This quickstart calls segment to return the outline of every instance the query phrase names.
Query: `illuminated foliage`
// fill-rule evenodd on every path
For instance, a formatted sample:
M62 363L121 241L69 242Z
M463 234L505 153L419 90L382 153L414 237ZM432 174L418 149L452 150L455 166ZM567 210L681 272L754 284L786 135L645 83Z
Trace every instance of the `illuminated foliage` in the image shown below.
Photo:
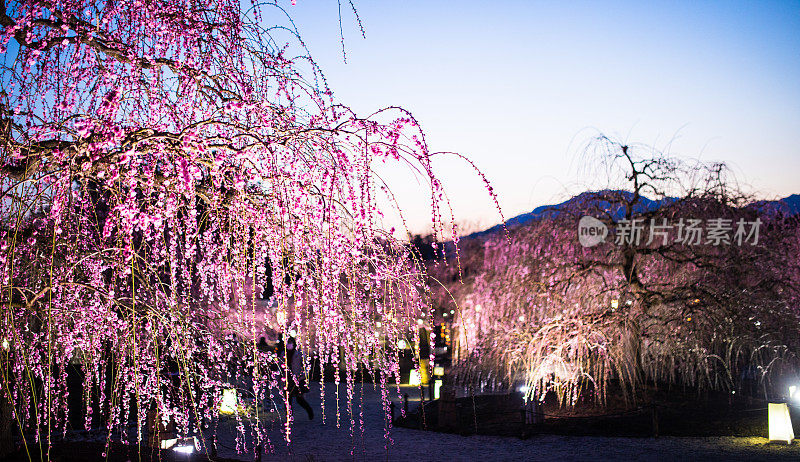
M365 119L335 102L313 60L290 52L303 47L293 30L273 23L287 22L278 4L245 5L238 2L40 1L2 2L3 52L0 139L0 275L2 287L2 395L12 403L19 426L41 440L64 430L67 420L67 365L82 367L86 425L102 422L111 433L134 421L141 440L148 410L176 423L181 434L196 433L214 422L224 386L251 382L258 399L285 394L278 372L266 367L282 360L255 347L263 333L296 333L303 349L323 365L343 366L351 398L355 371L362 365L372 370L385 391L389 377L399 374L397 342L408 334L411 322L427 311L422 273L406 247L381 227L386 210L379 203L394 204L391 192L371 168L376 162L414 168L428 179L433 228L440 236L447 233L441 221L442 188L431 167L431 156L415 119L400 108L385 109ZM263 444L263 426L239 427ZM284 436L290 439L291 415ZM101 406L90 404L95 393Z
M438 302L445 310L456 309L455 329L459 359L458 379L468 384L497 388L526 385L529 398L542 399L552 390L562 404L575 405L582 394L603 404L610 386L619 387L626 399L639 400L649 387L675 385L691 389L761 393L783 383L775 380L796 374L800 347L796 333L800 327L800 226L797 218L739 193L726 176L725 166L697 164L659 156L637 157L633 149L602 138L590 146L599 150L603 173L610 179L604 189L579 195L528 223L512 228L509 236L499 233L462 240L461 259L465 284L458 283L458 268L437 266L431 272L447 283L448 292L440 291ZM669 230L668 239L649 239L651 224L678 223L683 219L761 222L759 239L716 243L705 235L698 245L677 241L677 226ZM602 244L584 248L577 235L581 216L595 217L612 231ZM642 239L638 242L618 241L626 220L642 219Z

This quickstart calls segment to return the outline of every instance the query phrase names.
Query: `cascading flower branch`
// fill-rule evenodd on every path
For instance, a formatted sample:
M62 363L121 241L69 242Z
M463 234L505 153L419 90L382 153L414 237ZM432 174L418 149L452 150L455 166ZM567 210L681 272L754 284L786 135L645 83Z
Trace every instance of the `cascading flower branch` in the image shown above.
M68 368L80 369L85 425L105 425L111 433L135 422L139 442L150 417L175 424L180 434L203 432L215 421L223 387L248 382L260 399L285 396L279 376L268 364L282 360L255 347L265 329L296 333L304 349L323 364L343 365L350 398L356 369L371 368L383 388L399 372L397 344L417 317L429 310L422 272L404 245L380 227L384 214L377 204L392 194L371 170L376 161L410 165L429 176L434 232L445 235L440 205L445 198L418 125L411 115L394 107L364 119L334 101L322 78L314 63L305 56L291 57L280 36L287 28L262 26L281 8L274 4L245 5L239 2L42 1L2 2L3 51L0 139L0 224L2 295L2 396L11 403L18 426L41 441L65 430L68 417ZM254 444L265 444L266 432L259 424L239 426Z

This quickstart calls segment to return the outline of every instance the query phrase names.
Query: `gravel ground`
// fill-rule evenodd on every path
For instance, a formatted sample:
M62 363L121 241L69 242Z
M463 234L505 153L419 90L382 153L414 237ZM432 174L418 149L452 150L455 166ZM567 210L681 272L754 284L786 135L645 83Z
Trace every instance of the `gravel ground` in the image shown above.
M320 411L319 384L306 397L319 415L310 422L301 408L295 404L295 421L292 431L291 444L287 444L277 430L269 434L273 444L273 453L263 455L263 460L290 460L313 461L342 460L445 460L449 461L484 460L498 461L513 460L656 460L662 461L683 460L725 461L736 460L800 460L800 441L790 445L767 442L766 438L717 437L703 438L631 438L541 435L522 440L517 438L482 436L464 436L397 428L390 431L391 443L384 438L384 418L380 405L378 392L370 385L363 385L363 433L358 423L359 399L354 402L356 429L352 436L342 388L341 394L341 426L336 428L334 384L326 384L326 422L324 426L319 417ZM231 426L221 425L219 431L219 456L244 460L254 460L254 453L238 454L222 445L234 446Z

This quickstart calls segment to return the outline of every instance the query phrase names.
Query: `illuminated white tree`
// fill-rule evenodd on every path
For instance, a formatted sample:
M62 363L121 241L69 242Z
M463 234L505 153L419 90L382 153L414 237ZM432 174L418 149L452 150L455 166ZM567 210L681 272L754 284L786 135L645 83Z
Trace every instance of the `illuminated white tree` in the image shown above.
M458 333L461 381L502 386L527 384L529 396L541 399L552 389L563 404L575 404L582 393L604 403L610 382L618 382L627 398L638 399L651 385L676 384L700 390L741 390L745 377L753 372L764 391L773 385L769 380L795 370L797 365L800 294L797 283L800 278L798 222L742 195L727 180L725 166L694 164L660 156L637 158L632 149L601 137L598 144L606 173L613 180L605 190L581 194L531 223L511 229L509 237L500 233L461 242L462 269L467 275L463 286L457 282L458 267L441 267L433 272L448 285L449 292L440 294L439 303L449 309L457 305L458 317L452 322ZM585 248L578 240L578 222L583 215L598 218L612 231L604 244ZM703 220L699 244L686 233L690 220Z

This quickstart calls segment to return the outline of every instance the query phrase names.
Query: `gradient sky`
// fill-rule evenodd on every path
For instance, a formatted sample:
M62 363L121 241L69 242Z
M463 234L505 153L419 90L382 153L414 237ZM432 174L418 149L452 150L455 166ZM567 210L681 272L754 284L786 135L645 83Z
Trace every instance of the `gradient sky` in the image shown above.
M456 151L471 157L493 183L506 218L526 212L540 205L558 202L583 190L590 182L580 165L582 149L592 137L601 132L629 143L644 143L675 155L728 162L738 177L762 197L774 198L800 192L800 2L548 2L526 1L509 2L355 1L366 32L363 40L349 5L343 1L342 14L347 63L343 63L336 1L324 0L298 0L296 6L286 5L314 59L320 65L337 98L363 115L388 105L402 105L420 120L433 151ZM451 159L437 162L459 221L482 229L500 220L480 180L463 163ZM414 232L424 230L430 220L428 202L409 174L391 173L390 180Z

